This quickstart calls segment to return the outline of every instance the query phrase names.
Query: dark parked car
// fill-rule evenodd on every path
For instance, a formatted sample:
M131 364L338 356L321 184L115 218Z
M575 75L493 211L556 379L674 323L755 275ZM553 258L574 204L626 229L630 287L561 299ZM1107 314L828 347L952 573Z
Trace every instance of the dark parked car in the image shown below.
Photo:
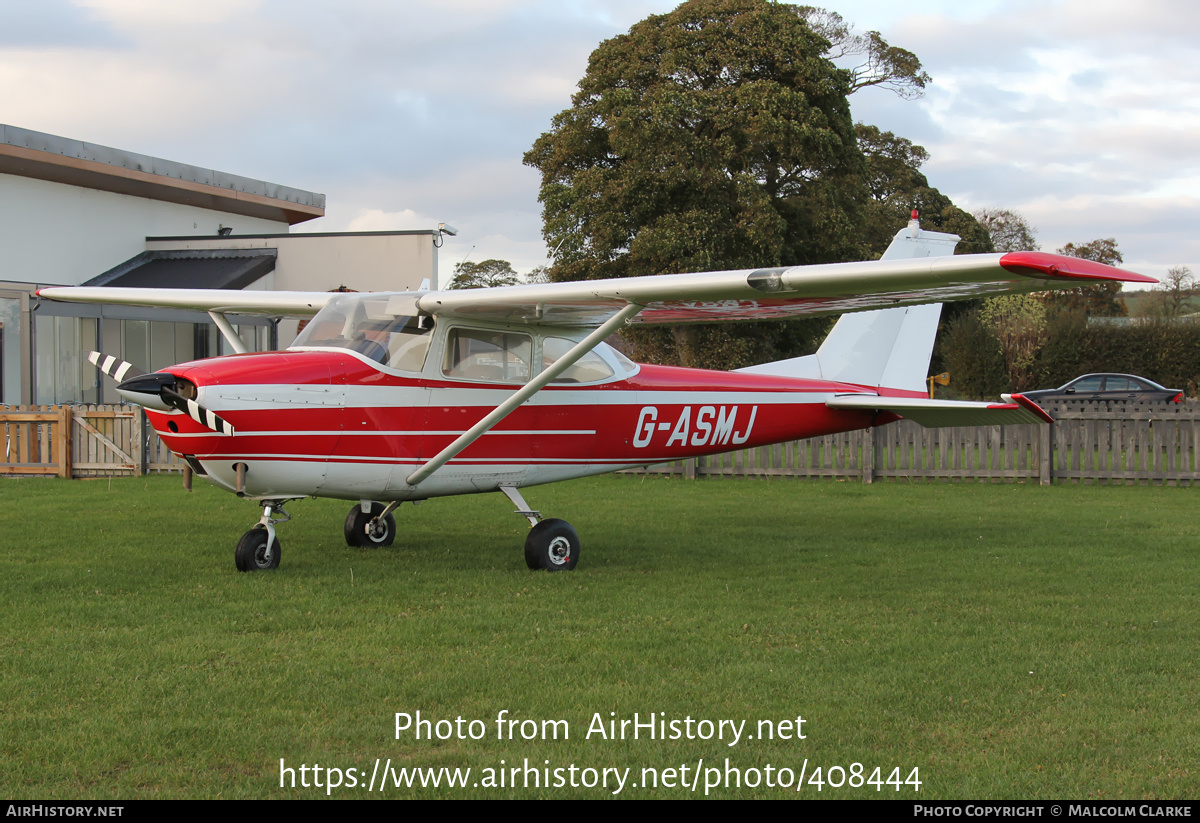
M1182 402L1184 394L1179 390L1166 388L1143 377L1125 374L1100 373L1084 375L1056 389L1023 392L1024 396L1039 403L1047 401L1075 399L1080 400L1132 400Z

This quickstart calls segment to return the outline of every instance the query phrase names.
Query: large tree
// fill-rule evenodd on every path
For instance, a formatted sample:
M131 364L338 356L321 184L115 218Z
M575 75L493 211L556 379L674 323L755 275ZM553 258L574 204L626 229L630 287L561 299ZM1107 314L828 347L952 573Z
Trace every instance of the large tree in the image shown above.
M969 251L985 251L986 235L916 170L926 154L908 142L910 157L869 170L851 118L847 95L867 86L886 87L907 98L919 96L928 78L912 53L888 45L876 32L856 36L836 13L764 0L690 0L668 14L652 16L596 48L570 108L560 113L524 158L541 172L544 235L556 258L549 275L557 281L857 260L877 256L916 206L925 226L979 236L965 241ZM642 330L626 335L633 355L647 361L730 368L807 352L829 323L811 320ZM838 69L831 57L859 56L865 62L853 69ZM892 191L884 200L868 184Z
M652 16L594 50L571 108L561 112L524 158L541 172L545 240L558 251L552 276L564 280L822 262L855 258L860 251L855 230L865 195L863 167L847 100L852 77L823 56L831 44L807 26L801 8L759 0L691 0L668 14Z

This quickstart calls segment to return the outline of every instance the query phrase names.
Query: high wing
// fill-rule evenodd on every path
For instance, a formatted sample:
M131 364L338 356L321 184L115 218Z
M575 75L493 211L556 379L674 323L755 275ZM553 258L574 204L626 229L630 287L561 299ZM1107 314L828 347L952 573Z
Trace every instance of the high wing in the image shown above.
M57 301L171 308L249 315L306 317L315 315L337 292L257 291L207 289L99 287L48 287L37 290L37 296Z
M644 307L631 323L686 323L824 315L956 300L1017 291L1041 291L1107 281L1157 283L1156 279L1081 259L1036 252L1017 252L1004 254L962 255L642 277L463 290L444 290L412 293L412 304L421 314L512 323L596 328L628 304ZM163 307L273 316L311 316L324 306L334 293L91 287L55 287L38 290L39 296L55 300Z
M520 323L595 327L624 305L637 304L645 307L632 323L682 323L824 315L956 300L1017 291L1042 291L1112 280L1156 284L1156 279L1081 259L1035 252L962 255L690 274L680 274L470 290L430 292L420 296L417 304L424 313Z

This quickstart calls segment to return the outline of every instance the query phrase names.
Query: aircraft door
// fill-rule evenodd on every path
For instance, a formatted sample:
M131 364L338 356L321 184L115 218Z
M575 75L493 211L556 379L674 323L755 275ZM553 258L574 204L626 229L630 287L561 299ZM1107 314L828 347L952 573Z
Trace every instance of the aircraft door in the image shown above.
M346 443L345 432L348 427L347 372L359 364L354 358L341 356L329 363L330 380L319 400L321 431L328 433L329 439L324 440L325 459L322 478L316 493L323 496L336 496L344 466Z
M429 426L429 408L432 391L428 386L414 385L417 381L409 380L406 385L393 386L387 393L386 407L376 411L380 415L378 425L387 433L380 442L389 461L384 496L388 499L395 499L394 495L408 488L407 477L437 451L426 436Z
M412 379L389 373L369 365L350 355L342 357L333 377L341 399L340 434L330 459L329 469L322 491L323 496L357 499L389 500L398 476L403 481L418 465L426 420L429 390Z

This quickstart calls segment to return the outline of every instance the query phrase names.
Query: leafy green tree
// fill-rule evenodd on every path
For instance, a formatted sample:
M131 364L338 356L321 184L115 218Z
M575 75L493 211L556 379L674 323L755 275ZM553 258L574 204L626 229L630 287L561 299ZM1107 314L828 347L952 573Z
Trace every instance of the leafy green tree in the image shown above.
M881 130L877 127L858 123L855 128L859 147L867 162L867 185L870 196L876 201L887 201L928 186L928 181L919 168L930 158L927 150L909 140Z
M467 289L514 285L520 282L519 277L508 261L495 259L490 259L477 263L461 262L455 266L453 278L447 288L452 289Z
M691 0L668 14L652 16L594 50L571 108L561 112L524 158L541 172L545 239L558 250L554 278L568 280L834 261L855 258L858 247L854 229L865 194L861 162L847 100L851 76L822 56L830 44L810 29L796 7L759 0Z
M950 374L954 390L967 398L982 399L994 399L1010 389L1002 348L996 336L980 319L979 309L956 316L948 321L944 332L939 335L939 349L944 367Z
M857 36L837 13L761 0L690 0L668 14L652 16L596 48L570 108L560 113L523 159L542 173L543 235L556 254L551 279L572 280L845 261L877 256L917 206L926 227L964 233L964 251L988 251L986 233L927 182L918 167L927 156L924 149L888 134L879 141L878 164L869 174L846 96L864 87L885 87L906 98L919 96L929 79L914 54L887 44L875 31ZM804 353L829 322L804 320L703 328L639 329L625 333L631 354L645 361L728 368ZM864 57L855 69L839 69L830 58Z
M1031 295L1013 294L987 299L980 310L980 321L998 340L1004 360L1004 368L1009 386L1014 390L1027 390L1035 388L1037 357L1046 341L1047 323L1046 305Z
M846 98L853 77L823 56L831 44L813 31L795 6L758 0L691 0L668 14L652 16L595 49L570 109L561 112L524 158L542 173L543 232L549 246L558 249L552 275L557 281L842 261L863 256L858 229L866 196L864 168ZM773 356L787 335L774 324L739 324L737 330L639 331L633 349L641 355L648 346L682 364L733 367Z

